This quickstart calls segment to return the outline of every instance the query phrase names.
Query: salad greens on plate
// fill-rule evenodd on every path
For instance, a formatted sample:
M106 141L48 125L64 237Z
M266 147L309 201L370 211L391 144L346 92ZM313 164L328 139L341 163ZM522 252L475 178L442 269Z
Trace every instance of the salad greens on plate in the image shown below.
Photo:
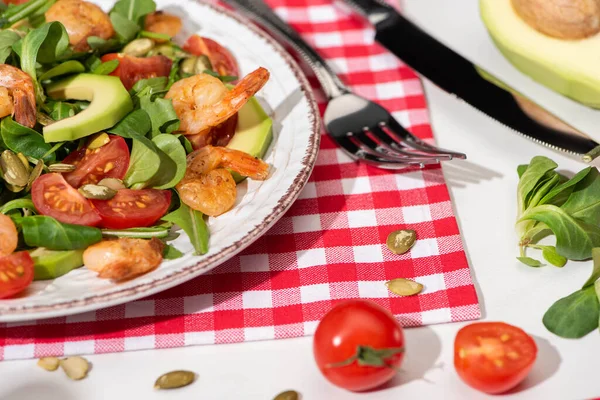
M238 63L229 50L216 41L194 34L183 43L174 42L183 25L179 17L157 10L154 0L118 0L108 14L91 2L81 0L7 0L0 15L0 299L19 293L35 279L54 279L84 265L102 277L118 282L131 279L157 268L163 260L179 259L184 253L169 243L182 228L199 256L208 252L209 231L204 218L219 216L235 206L236 183L248 177L262 181L268 177L269 166L261 160L272 139L270 120L253 97L269 79L269 73L263 67L240 79Z

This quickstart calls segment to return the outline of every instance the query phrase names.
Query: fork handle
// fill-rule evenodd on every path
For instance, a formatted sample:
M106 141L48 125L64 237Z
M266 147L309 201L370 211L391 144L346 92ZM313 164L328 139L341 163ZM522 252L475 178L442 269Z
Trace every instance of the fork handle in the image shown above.
M330 100L334 98L350 92L350 90L340 79L335 72L327 63L294 29L281 19L261 0L227 0L225 1L241 9L266 28L279 36L292 46L315 73L326 94Z

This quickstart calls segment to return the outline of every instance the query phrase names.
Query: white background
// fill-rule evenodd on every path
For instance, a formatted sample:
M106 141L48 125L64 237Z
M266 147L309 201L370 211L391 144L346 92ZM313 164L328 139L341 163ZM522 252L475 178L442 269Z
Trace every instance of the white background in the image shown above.
M439 145L467 152L470 160L445 164L444 171L451 191L485 319L491 321L504 321L521 327L534 336L539 348L538 360L526 383L506 397L522 399L589 399L600 394L598 375L600 368L600 335L597 331L580 340L561 339L547 332L541 322L542 315L553 302L579 288L591 271L591 263L570 263L563 269L548 267L534 269L517 264L517 239L514 233L516 165L527 162L533 155L546 155L557 161L562 170L577 171L585 166L573 158L550 151L524 139L427 83L426 87L435 131ZM93 362L93 370L85 381L71 382L60 372L48 373L35 366L35 360L0 363L0 399L70 400L75 399L271 399L282 390L295 389L302 393L304 400L331 399L472 399L485 398L462 383L454 372L452 347L455 334L463 324L448 324L407 330L407 359L397 377L385 388L365 394L351 394L328 384L320 375L313 361L310 338L251 343L123 353L88 357ZM586 110L546 91L512 69L493 47L478 19L476 0L409 0L406 5L407 13L445 42L553 110L558 110L564 118L584 129L597 127L600 120L596 112ZM188 369L199 373L199 380L191 387L166 393L152 391L154 379L167 370Z

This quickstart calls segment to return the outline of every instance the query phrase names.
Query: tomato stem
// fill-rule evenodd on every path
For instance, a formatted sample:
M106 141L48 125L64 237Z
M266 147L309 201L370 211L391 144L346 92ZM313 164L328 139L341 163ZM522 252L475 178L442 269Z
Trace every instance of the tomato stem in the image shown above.
M368 346L358 346L356 352L352 357L340 362L327 364L325 368L338 368L350 365L356 362L360 366L384 367L393 368L388 362L387 359L396 355L404 352L404 347L398 348L375 349Z

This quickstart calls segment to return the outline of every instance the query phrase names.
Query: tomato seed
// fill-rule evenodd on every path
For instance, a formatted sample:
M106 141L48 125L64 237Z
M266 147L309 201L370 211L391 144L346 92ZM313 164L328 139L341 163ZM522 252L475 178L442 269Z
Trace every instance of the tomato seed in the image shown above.
M6 283L7 282L9 282L9 278L4 272L0 271L0 280L1 280Z
M112 162L108 162L110 163L107 163L104 169L104 173L106 173L110 171L114 168L114 164Z
M19 276L20 274L20 276L24 274L25 270L23 266L20 265L16 267L15 270L16 271Z
M6 274L10 277L8 278L14 279L18 278L17 277L14 273L10 271L6 271Z
M136 204L138 208L146 208L146 205L144 203L137 201Z
M503 342L505 342L509 340L510 339L510 335L506 334L504 334L500 336L500 340Z
M512 359L513 360L517 359L519 358L519 354L518 353L514 351L511 351L507 353L508 358Z
M504 363L503 361L499 359L495 359L494 362L494 364L498 367L503 367Z
M44 192L44 197L47 201L50 197L51 195L52 197L52 194L47 192L45 194Z
M463 348L462 347L459 351L459 357L462 359L466 358L466 350Z

